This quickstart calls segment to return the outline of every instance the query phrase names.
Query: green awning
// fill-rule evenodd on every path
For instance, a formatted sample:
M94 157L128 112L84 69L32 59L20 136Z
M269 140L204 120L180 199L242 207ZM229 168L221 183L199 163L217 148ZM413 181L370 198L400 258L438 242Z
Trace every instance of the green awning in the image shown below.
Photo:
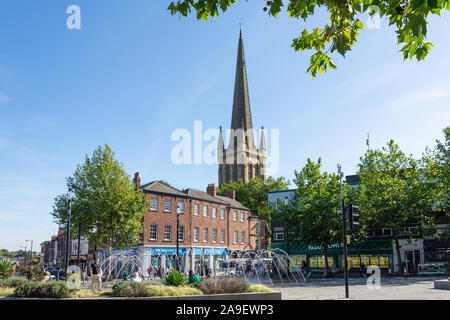
M356 254L392 254L393 250L393 245L392 240L389 239L385 240L367 240L361 243L351 244L347 246L348 253L349 255ZM289 243L289 255L306 255L323 254L323 249L321 245L304 243L300 242L301 243ZM343 243L333 243L328 246L328 254L332 255L335 254L339 255L343 253ZM286 242L276 242L271 244L270 249L280 249L286 252Z

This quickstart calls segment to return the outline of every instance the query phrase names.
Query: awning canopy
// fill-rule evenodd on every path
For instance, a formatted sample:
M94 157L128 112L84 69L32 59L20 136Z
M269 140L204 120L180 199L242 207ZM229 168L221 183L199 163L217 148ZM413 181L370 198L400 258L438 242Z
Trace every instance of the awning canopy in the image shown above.
M424 240L424 247L431 248L446 248L446 249L450 248L450 241L444 242L442 242L434 240Z
M348 253L349 255L356 254L392 254L393 250L393 245L392 240L388 239L383 240L367 240L361 243L351 244L347 246ZM323 246L315 244L310 244L301 242L299 243L289 243L289 255L304 255L323 254ZM328 245L327 253L331 255L336 254L343 254L343 243L334 243ZM287 251L285 242L276 242L271 244L271 249L280 249L286 252Z

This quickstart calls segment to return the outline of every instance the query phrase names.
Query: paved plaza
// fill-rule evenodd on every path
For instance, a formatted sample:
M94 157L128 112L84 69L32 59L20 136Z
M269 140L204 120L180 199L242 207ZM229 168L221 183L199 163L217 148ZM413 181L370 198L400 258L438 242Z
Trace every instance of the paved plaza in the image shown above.
M412 300L416 299L425 300L450 300L450 290L446 290L434 289L433 281L440 279L447 279L447 276L440 276L432 277L429 276L425 277L381 277L381 289L368 289L365 278L349 278L349 293L350 299L367 300ZM317 300L340 299L345 299L344 278L337 278L335 279L311 279L306 283L297 285L283 286L275 285L270 287L275 291L282 291L282 300Z

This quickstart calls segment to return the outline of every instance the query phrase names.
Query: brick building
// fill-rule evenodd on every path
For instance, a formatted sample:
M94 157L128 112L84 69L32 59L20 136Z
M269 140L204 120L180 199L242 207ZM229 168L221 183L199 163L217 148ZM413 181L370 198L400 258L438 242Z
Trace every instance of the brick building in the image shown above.
M235 199L235 190L229 190L226 196L217 196L215 184L208 185L206 192L193 189L178 190L159 181L155 181L141 186L139 173L135 173L136 188L142 190L148 197L150 205L143 219L144 229L142 236L142 246L146 255L176 255L176 236L177 212L179 212L179 253L183 254L189 251L192 256L189 262L193 268L204 258L211 259L212 263L224 260L231 254L250 250L264 249L264 235L265 221Z

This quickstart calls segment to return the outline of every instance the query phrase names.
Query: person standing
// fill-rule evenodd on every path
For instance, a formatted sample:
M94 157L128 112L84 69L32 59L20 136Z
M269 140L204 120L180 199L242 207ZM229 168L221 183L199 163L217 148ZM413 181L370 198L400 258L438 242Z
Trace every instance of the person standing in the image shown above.
M87 280L87 267L85 266L82 273L82 278L83 284L85 284Z
M97 282L99 291L102 291L102 276L103 274L101 266L99 262L99 258L95 258L95 264L94 262L91 266L92 289L93 292L95 292L95 285Z

